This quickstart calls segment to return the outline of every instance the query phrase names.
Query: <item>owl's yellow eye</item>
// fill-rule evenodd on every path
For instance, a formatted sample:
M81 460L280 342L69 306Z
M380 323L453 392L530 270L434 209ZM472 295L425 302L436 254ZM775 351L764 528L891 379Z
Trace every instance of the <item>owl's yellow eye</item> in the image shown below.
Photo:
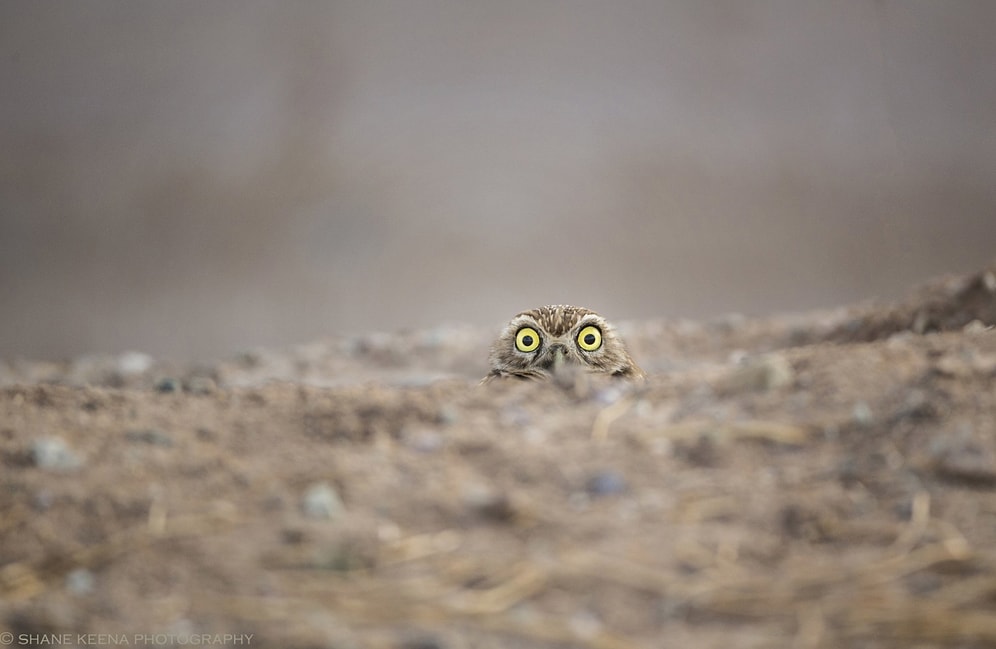
M516 348L521 352L533 352L539 347L540 341L540 337L537 331L530 327L522 327L517 333L515 338L516 344Z
M602 335L600 331L597 327L589 325L583 328L579 333L577 337L577 344L582 350L589 351L594 351L600 348L602 341Z

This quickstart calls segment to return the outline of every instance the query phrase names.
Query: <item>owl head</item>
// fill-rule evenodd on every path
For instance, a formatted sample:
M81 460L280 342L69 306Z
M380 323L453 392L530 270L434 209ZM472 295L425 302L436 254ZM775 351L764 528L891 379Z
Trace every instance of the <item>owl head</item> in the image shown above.
M588 309L565 305L551 305L520 313L512 319L492 346L489 357L491 369L486 381L504 377L539 380L548 379L563 371L583 371L631 379L643 378L644 373L632 360L613 326L598 314Z

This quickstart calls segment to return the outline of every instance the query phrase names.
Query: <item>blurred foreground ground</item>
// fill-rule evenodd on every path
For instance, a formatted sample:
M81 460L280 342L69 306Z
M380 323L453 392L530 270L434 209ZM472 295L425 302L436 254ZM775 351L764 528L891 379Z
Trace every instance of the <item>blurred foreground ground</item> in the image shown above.
M53 363L0 363L0 632L12 633L15 647L31 634L83 633L165 635L165 646L182 646L197 634L252 634L251 646L411 649L489 647L979 647L996 645L996 330L996 264L976 274L935 281L896 305L867 305L797 316L700 322L639 321L621 327L636 359L653 374L645 386L580 385L574 390L520 383L478 386L492 330L453 327L317 343L288 350L263 350L220 362L173 367L140 354Z

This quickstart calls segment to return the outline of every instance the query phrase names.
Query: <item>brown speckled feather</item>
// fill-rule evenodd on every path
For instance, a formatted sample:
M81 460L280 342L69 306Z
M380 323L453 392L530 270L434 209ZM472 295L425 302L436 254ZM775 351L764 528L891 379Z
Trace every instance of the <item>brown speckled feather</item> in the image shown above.
M516 316L529 316L539 324L542 329L554 336L564 336L578 321L583 316L592 314L597 315L589 309L568 305L549 305L523 312Z

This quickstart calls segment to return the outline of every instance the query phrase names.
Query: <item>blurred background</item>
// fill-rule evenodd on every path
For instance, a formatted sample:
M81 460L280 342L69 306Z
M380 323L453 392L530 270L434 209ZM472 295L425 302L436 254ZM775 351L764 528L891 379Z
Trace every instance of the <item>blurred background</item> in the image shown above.
M349 334L457 323L498 326L518 311L545 303L579 303L618 319L796 311L874 297L889 299L934 274L977 269L996 252L996 2L889 0L841 3L758 2L444 1L298 2L115 1L4 2L0 16L0 357L52 358L133 349L183 359Z

